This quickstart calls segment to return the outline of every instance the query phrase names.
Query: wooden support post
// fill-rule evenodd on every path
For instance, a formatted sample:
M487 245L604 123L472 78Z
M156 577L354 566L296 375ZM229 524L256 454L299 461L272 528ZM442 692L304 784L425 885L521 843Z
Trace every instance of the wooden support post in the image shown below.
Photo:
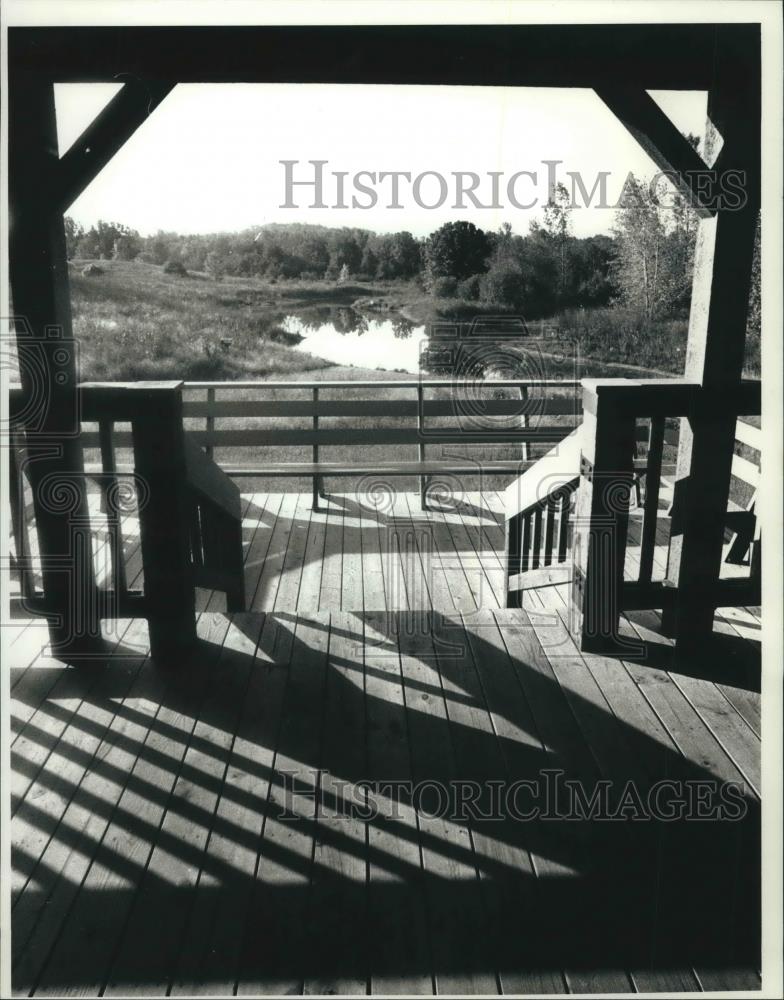
M102 653L85 479L79 433L76 348L72 333L66 250L63 217L51 201L53 178L59 162L53 84L27 73L24 67L9 61L9 195L11 214L9 241L9 273L17 327L17 340L21 381L26 397L39 401L38 413L32 414L26 426L28 450L27 471L32 491L46 605L53 610L48 632L54 653L64 659L78 659ZM68 494L67 505L57 501Z
M584 411L580 483L578 488L573 547L574 558L571 594L570 621L573 634L582 650L609 653L618 651L623 645L618 629L624 576L629 496L632 485L635 418L618 408L614 394L616 386L599 383L591 387L584 385Z
M148 501L140 513L141 544L145 577L144 584L145 600L149 609L149 625L152 656L161 664L174 664L196 640L194 574L190 551L190 499L188 494L182 409L181 383L160 383L138 391L137 412L132 423L136 474L148 487Z
M749 41L728 25L717 28L715 75L709 94L704 158L719 172L734 170L743 178L742 201L721 206L714 217L699 221L685 375L709 390L731 390L742 378L749 291L759 204L760 109L759 96L759 36ZM676 651L691 653L702 648L713 629L715 583L719 579L735 434L736 413L705 417L698 412L681 420L666 583L678 589L677 599L662 618L663 628L676 638Z

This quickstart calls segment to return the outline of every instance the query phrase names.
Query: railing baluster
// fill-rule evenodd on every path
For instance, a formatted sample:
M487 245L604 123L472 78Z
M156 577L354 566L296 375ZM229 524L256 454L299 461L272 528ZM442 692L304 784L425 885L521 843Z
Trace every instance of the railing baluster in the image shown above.
M544 512L545 518L544 551L543 562L544 566L548 566L552 564L552 556L554 544L555 515L557 508L557 504L556 499L552 496L548 496L546 502Z
M517 514L506 521L505 525L506 577L506 606L510 608L520 606L521 591L510 591L509 586L510 578L521 572L521 551L523 514Z
M209 409L206 419L206 432L211 435L214 431L215 427L215 419L211 404L215 403L216 397L216 391L214 387L208 387L207 392L207 401ZM206 447L206 453L208 458L213 459L214 455L214 448L211 442Z
M424 422L423 403L424 401L423 388L421 385L417 387L418 406L417 423L420 440L418 447L418 453L419 461L423 463L425 460L425 445L422 439L424 428ZM427 510L427 492L428 478L424 475L420 477L420 504L423 511Z
M651 582L658 518L658 508L663 451L665 420L663 416L651 417L646 468L645 499L640 548L640 558L639 581L644 582Z
M557 563L565 563L567 557L568 543L569 520L573 493L564 490L561 496L559 519L558 549Z
M530 457L529 443L526 437L523 441L521 447L521 457L523 461L527 463ZM527 431L529 427L529 416L526 408L523 413L521 419L522 430ZM528 397L528 389L524 386L520 386L519 391L521 402L527 405Z
M317 412L319 396L319 390L315 385L312 389L313 412L312 421L312 427L314 434L318 434L319 420ZM312 479L312 509L315 511L319 510L320 480L318 476L314 475ZM319 445L314 441L312 448L312 460L315 465L319 460Z
M542 535L542 527L543 511L541 506L538 506L533 513L534 524L533 529L532 564L533 569L539 568L540 564Z
M116 461L113 437L114 421L109 418L99 419L99 434L102 470L101 482L102 498L102 508L106 516L109 541L110 556L115 595L118 602L122 601L127 595L127 584L122 531L119 507L120 501L116 471Z
M520 572L526 572L531 566L531 513L523 514L523 531Z

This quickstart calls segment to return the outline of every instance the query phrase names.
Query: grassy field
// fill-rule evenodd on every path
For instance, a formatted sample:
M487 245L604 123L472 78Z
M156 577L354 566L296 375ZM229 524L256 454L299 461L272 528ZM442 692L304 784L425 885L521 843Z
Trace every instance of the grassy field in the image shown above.
M240 378L295 377L299 371L326 368L329 363L292 349L280 324L285 314L318 301L349 305L362 295L383 294L385 290L369 286L341 286L324 282L293 282L279 285L252 279L229 279L219 282L192 272L186 277L168 274L155 265L136 262L96 261L103 273L89 277L81 274L86 262L71 264L71 290L74 334L79 343L81 377L85 380L137 380L142 379L231 380Z

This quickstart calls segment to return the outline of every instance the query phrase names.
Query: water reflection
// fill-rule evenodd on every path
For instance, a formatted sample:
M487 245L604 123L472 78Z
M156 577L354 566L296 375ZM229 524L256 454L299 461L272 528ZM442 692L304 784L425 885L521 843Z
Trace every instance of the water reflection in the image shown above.
M297 344L298 349L338 364L419 373L422 344L426 339L426 326L417 325L397 314L378 318L365 315L349 307L319 306L286 316L281 324L288 333L299 334L303 339Z

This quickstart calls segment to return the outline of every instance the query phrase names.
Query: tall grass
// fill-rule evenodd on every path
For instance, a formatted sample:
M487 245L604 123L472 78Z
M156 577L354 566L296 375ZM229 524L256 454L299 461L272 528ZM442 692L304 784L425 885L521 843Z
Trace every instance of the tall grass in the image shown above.
M626 365L657 370L678 375L683 372L688 331L688 321L686 317L649 319L634 310L615 306L610 308L582 309L566 310L551 321L558 329L560 338L568 340L575 344L581 358L589 358Z
M279 324L299 290L289 287L284 305L276 289L252 279L218 283L199 275L180 276L167 274L157 266L138 262L101 262L102 274L87 277L81 274L81 263L70 275L74 334L78 342L80 377L86 380L126 380L179 378L189 380L248 378L292 374L300 370L329 367L329 363L293 349L280 341L286 337ZM307 285L301 290L303 301L310 301L314 291ZM352 292L342 289L340 296L350 296Z

